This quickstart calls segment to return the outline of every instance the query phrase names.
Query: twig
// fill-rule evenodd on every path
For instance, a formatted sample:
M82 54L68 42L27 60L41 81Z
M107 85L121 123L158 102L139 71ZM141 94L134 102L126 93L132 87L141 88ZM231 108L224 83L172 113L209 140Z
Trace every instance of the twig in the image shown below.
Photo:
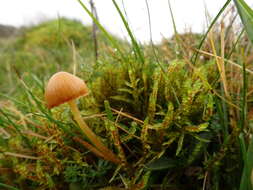
M197 51L200 53L211 56L212 57L218 58L219 59L223 59L221 57L205 51L196 49L194 50ZM235 63L229 60L225 59L223 60L228 63L229 63L234 66L240 69L242 69L242 66ZM247 72L251 74L253 74L253 71L249 69L246 69Z
M208 173L209 172L205 172L204 181L203 182L203 186L202 190L205 190L206 184Z
M25 131L20 131L24 134L25 134L36 137L42 139L46 140L49 138L44 136L43 136L34 132L30 130L23 130Z
M2 154L9 156L11 156L16 157L29 159L38 160L41 158L37 157L26 155L15 153L9 152L5 152Z
M113 108L112 109L111 107L112 111L116 112L116 113L131 119L135 121L141 123L139 124L144 124L144 122L143 121L128 114L123 112L121 112Z
M95 22L93 20L92 29L92 33L94 45L94 51L95 61L97 61L98 57L98 47L97 34L97 30L98 28ZM95 17L98 21L98 17L97 13L93 0L90 0L91 12Z

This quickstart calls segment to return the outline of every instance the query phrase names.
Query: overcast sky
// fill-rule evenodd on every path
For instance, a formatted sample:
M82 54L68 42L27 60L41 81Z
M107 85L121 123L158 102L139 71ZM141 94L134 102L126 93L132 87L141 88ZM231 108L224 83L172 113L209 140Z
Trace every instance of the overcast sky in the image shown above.
M0 13L0 24L5 24L17 26L33 24L45 19L53 18L57 18L57 15L62 16L66 16L72 18L76 18L87 24L91 23L91 20L81 7L77 0L1 0ZM191 28L192 31L197 32L202 32L206 27L205 6L207 7L211 16L215 16L227 0L170 0L179 32L182 32ZM173 33L173 27L169 11L168 0L147 0L149 5L150 11L152 31L152 36L154 41L158 41L163 37L170 37ZM122 1L124 2L124 6L132 29L138 40L143 42L149 40L149 26L147 10L145 0L116 0L122 6ZM97 9L100 22L112 33L124 38L127 35L120 19L113 5L111 0L94 0ZM88 6L88 0L81 0ZM252 0L247 0L245 1L252 4Z

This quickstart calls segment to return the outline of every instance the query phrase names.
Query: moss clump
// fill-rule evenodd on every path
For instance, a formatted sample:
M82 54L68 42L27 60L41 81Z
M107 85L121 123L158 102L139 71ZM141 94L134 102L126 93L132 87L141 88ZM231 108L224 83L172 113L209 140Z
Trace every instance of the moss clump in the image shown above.
M212 72L213 64L207 64L192 70L188 66L184 61L176 60L161 68L157 65L152 63L143 65L133 62L119 65L107 64L102 65L99 73L91 83L92 93L101 112L105 112L109 120L116 120L116 116L112 117L104 103L108 101L112 110L116 113L120 114L119 110L128 115L122 116L117 119L117 124L128 132L127 134L120 130L120 138L126 147L131 147L131 151L125 149L127 160L137 173L143 170L143 166L155 169L155 165L165 162L165 167L176 168L182 172L196 160L203 156L204 147L207 147L213 134L210 130L209 122L213 114L214 106L214 98L208 81L214 77L214 73ZM108 130L108 122L105 122L105 126ZM156 181L156 183L161 183L161 181Z
M180 119L181 125L198 123L209 119L211 115L207 116L209 112L207 110L212 108L212 96L210 96L210 89L209 80L214 73L210 70L212 64L208 64L191 71L183 61L176 60L167 65L163 65L164 69L162 70L157 64L147 64L141 67L136 63L120 64L104 64L100 67L98 72L91 83L92 93L97 102L98 106L103 109L104 101L108 100L111 106L118 109L123 108L125 112L127 112L144 121L148 116L150 120L155 121L161 119L161 116L167 112L168 106L173 106L173 110L180 113L175 114L186 117L184 122Z

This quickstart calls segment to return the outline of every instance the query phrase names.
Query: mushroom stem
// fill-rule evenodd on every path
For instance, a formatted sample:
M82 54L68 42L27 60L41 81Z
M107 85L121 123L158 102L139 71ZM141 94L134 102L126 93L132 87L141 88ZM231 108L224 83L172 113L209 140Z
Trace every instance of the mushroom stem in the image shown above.
M88 126L82 118L79 110L74 100L72 100L68 102L69 105L75 120L77 120L76 121L81 129L88 138L97 148L104 156L105 157L109 160L113 162L118 164L121 163L121 162L114 153L105 146L96 135Z

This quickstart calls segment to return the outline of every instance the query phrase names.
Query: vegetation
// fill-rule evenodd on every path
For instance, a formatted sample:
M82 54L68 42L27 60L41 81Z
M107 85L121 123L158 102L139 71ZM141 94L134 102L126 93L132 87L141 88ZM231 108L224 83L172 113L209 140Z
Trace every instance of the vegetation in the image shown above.
M28 190L33 189L71 190L94 189L128 189L132 190L143 189L194 190L201 189L210 190L229 189L252 190L252 131L253 69L251 64L253 51L251 41L253 37L251 31L253 12L242 0L234 2L246 27L246 32L240 27L236 30L236 12L229 10L230 0L228 0L212 23L207 34L178 34L175 27L175 35L170 39L165 39L159 44L141 45L135 40L126 20L115 0L112 0L131 38L131 43L120 40L108 33L82 2L79 3L95 22L100 30L97 34L99 51L94 53L94 38L92 28L84 26L78 21L61 18L23 29L14 37L0 42L2 46L0 50L0 89L0 189ZM91 143L75 122L68 106L64 104L50 110L46 106L44 98L45 87L51 75L62 70L75 74L87 82L90 92L87 96L80 98L77 102L83 118L87 124L108 148L113 151L122 162L114 163L103 159L86 144ZM95 53L99 55L96 60Z

